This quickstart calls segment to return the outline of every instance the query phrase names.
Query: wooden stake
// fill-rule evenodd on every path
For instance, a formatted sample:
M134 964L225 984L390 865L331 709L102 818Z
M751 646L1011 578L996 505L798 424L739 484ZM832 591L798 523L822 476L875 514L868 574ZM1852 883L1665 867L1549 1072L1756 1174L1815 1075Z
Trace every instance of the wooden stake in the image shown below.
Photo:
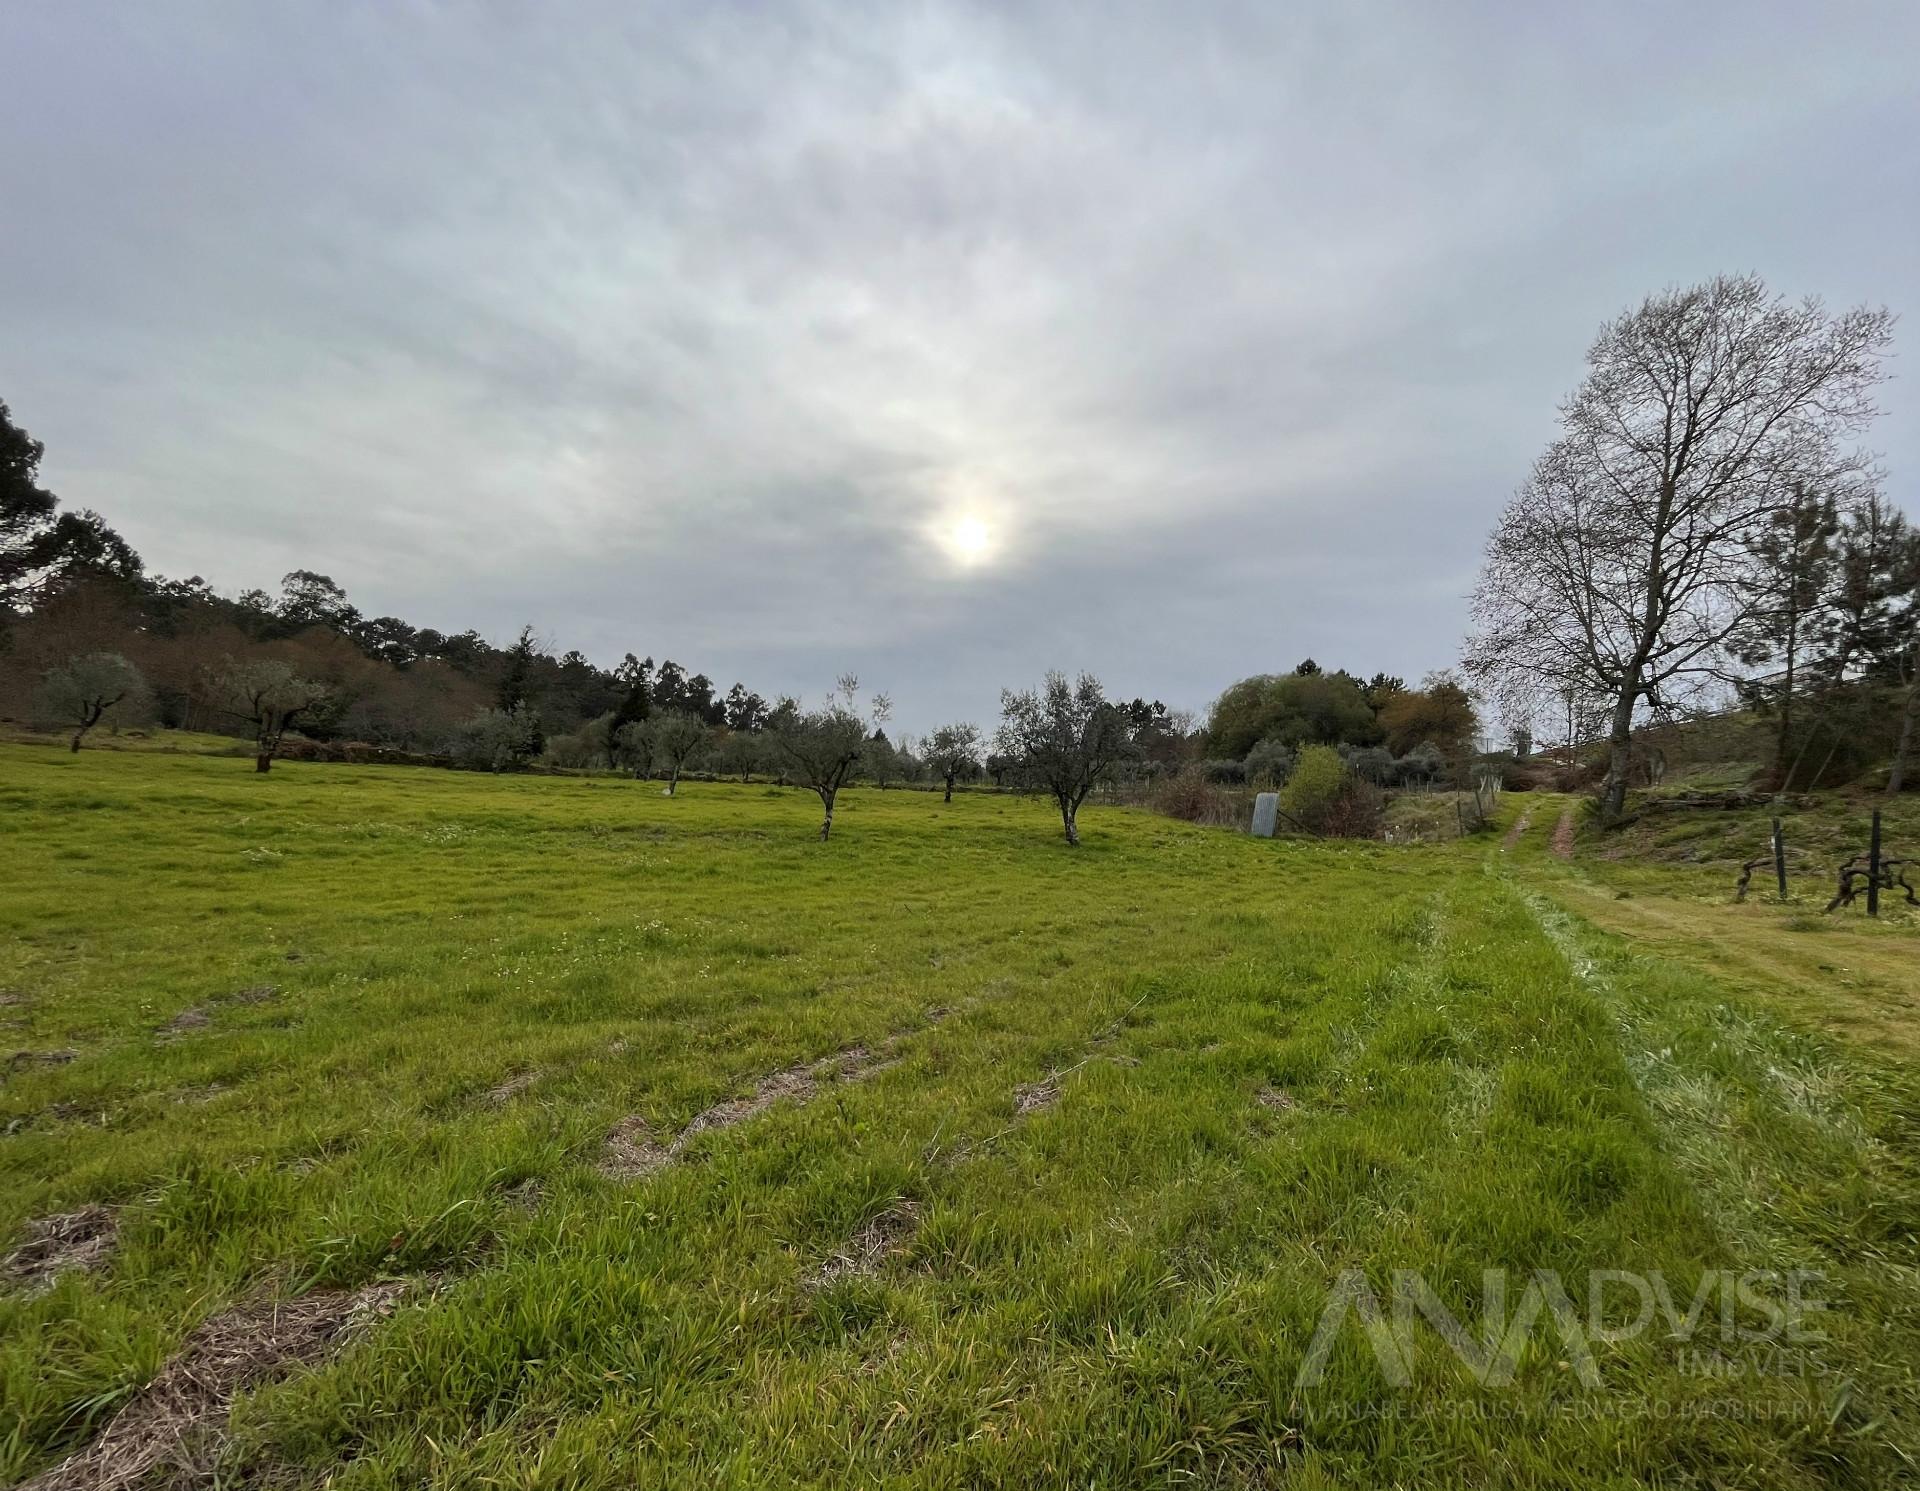
M1784 902L1788 896L1787 878L1784 857L1784 847L1781 820L1775 816L1772 820L1772 847L1780 900Z
M1882 818L1880 809L1876 808L1872 814L1868 864L1867 910L1870 917L1877 917L1879 906L1879 893L1881 869Z

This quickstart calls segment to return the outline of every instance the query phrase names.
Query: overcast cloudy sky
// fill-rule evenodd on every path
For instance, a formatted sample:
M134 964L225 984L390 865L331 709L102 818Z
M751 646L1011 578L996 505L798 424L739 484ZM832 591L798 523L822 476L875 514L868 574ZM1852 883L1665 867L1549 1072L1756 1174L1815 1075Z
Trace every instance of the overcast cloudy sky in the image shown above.
M44 477L70 504L100 508L158 570L237 591L303 566L331 573L365 611L507 639L522 621L609 664L629 649L811 697L845 668L893 692L908 729L954 714L992 720L999 685L1084 666L1117 690L1199 707L1232 678L1299 660L1415 675L1453 661L1484 530L1544 442L1598 323L1649 291L1723 271L1759 270L1779 290L1920 311L1920 7L1833 5L822 5L0 3L0 397L48 448ZM1910 509L1920 462L1920 398L1911 379L1889 385L1875 438Z

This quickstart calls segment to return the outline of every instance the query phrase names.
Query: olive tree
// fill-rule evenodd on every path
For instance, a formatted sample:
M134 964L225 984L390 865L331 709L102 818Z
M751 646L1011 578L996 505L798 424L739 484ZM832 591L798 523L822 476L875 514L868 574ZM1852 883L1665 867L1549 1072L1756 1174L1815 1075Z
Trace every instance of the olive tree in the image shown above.
M259 659L227 662L212 678L212 697L216 706L250 724L256 745L256 773L267 773L287 729L302 715L314 711L330 698L325 684L299 675L289 663L275 659Z
M657 713L646 722L645 729L652 763L668 777L665 795L675 796L679 778L689 758L710 740L710 729L700 716L684 709L667 709Z
M1271 790L1286 780L1293 767L1293 753L1283 740L1270 736L1259 741L1249 751L1245 759L1246 778L1250 783L1262 784Z
M938 727L927 740L925 758L929 767L944 783L944 802L950 803L956 778L970 776L979 769L980 732L975 725L963 721Z
M1060 811L1068 845L1078 846L1077 813L1090 791L1131 750L1133 729L1129 713L1107 700L1097 679L1084 673L1072 684L1060 671L1051 671L1040 690L1003 690L1001 699L1003 718L996 737L1001 752L1017 761L1021 774L1050 792Z
M1517 716L1531 697L1562 689L1605 698L1609 720L1603 814L1617 818L1624 804L1633 728L1639 709L1667 707L1690 682L1712 677L1762 597L1753 585L1752 541L1810 477L1823 486L1858 478L1871 463L1839 443L1866 425L1892 326L1888 312L1864 307L1831 315L1817 302L1772 297L1759 277L1741 275L1657 295L1603 327L1588 353L1586 379L1561 408L1562 433L1541 457L1495 527L1475 596L1469 665Z
M718 754L719 767L727 773L739 775L744 783L750 784L753 773L761 768L767 754L767 743L763 734L757 729L731 729L720 744Z
M890 715L890 702L884 694L875 694L863 713L858 702L858 679L852 675L842 675L835 690L819 709L808 711L786 701L772 713L769 733L793 780L817 794L823 806L822 842L830 837L837 794L863 756L871 736Z
M77 754L85 735L108 714L133 704L147 693L141 670L119 654L100 652L73 657L66 665L47 671L37 695L37 710L43 718L74 729L69 748Z
M523 765L539 748L538 732L532 712L521 704L510 708L483 708L461 723L454 732L449 750L457 763L465 768L500 773Z

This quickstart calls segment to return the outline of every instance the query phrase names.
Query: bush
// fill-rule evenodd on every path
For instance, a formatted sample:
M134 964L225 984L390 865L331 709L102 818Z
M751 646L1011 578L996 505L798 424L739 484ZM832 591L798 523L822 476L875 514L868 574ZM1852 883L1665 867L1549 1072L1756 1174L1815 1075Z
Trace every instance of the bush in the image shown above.
M1211 781L1202 767L1192 766L1180 771L1164 775L1153 783L1147 801L1152 809L1167 816L1193 823L1224 827L1245 828L1249 824L1251 809L1246 794Z
M1342 793L1354 778L1337 750L1330 746L1313 745L1302 748L1293 770L1280 794L1280 807L1284 812L1310 830L1322 833Z
M1292 750L1277 737L1269 737L1257 743L1249 752L1244 763L1246 779L1250 784L1271 789L1286 781L1293 768L1294 759Z
M1355 749L1347 756L1351 769L1362 779L1377 786L1386 785L1394 779L1396 768L1395 759L1387 749L1378 746Z
M1201 771L1207 782L1219 785L1244 785L1247 780L1247 768L1242 762L1228 759L1211 759L1201 763Z
M613 764L613 744L614 716L610 712L583 723L576 731L548 737L540 757L544 764L569 769L589 769Z
M479 711L459 727L450 743L450 752L456 765L471 770L503 771L524 765L537 748L537 727L530 712L517 708L512 710L487 709Z
M1375 785L1356 776L1349 778L1329 807L1320 826L1322 832L1330 837L1369 839L1378 836L1384 811L1385 794Z
M1407 752L1396 764L1396 773L1400 781L1406 783L1420 782L1430 784L1440 777L1446 769L1445 756L1433 742L1424 742Z

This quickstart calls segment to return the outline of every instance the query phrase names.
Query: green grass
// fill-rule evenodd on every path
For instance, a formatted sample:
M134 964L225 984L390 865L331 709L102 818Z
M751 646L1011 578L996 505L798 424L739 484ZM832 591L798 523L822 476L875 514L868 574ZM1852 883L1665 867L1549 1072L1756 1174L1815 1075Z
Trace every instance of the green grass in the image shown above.
M216 755L252 755L252 742L229 735L170 729L160 727L117 729L102 725L89 732L84 739L84 749L90 751ZM68 730L39 730L13 723L0 723L0 743L44 746L67 750L72 732Z
M1085 811L1083 849L1068 851L1044 802L850 791L823 846L813 798L773 788L493 776L285 764L263 779L232 759L0 749L0 982L11 1050L76 1053L65 1065L16 1064L0 1094L0 1247L34 1219L97 1201L120 1209L120 1239L105 1269L0 1299L0 1478L28 1475L89 1440L205 1318L261 1294L410 1279L401 1307L323 1362L241 1397L218 1457L223 1477L339 1487L901 1485L1893 1486L1920 1460L1917 1088L1907 1067L1572 918L1554 901L1540 814L1523 842L1409 848L1259 841L1118 809ZM1602 1385L1584 1386L1544 1329L1508 1387L1480 1387L1431 1331L1412 1334L1412 1386L1395 1387L1354 1328L1339 1337L1320 1386L1295 1383L1333 1279L1417 1268L1457 1314L1477 1309L1485 1269L1556 1269L1579 1299L1593 1270L1662 1271L1679 1294L1711 1269L1816 1268L1826 1276L1826 1336L1809 1371L1721 1379L1660 1332L1594 1348ZM692 1136L678 1162L639 1181L598 1169L608 1131L635 1115L662 1138L770 1075L859 1046L894 1062ZM820 1271L879 1219L894 1243L868 1270Z

